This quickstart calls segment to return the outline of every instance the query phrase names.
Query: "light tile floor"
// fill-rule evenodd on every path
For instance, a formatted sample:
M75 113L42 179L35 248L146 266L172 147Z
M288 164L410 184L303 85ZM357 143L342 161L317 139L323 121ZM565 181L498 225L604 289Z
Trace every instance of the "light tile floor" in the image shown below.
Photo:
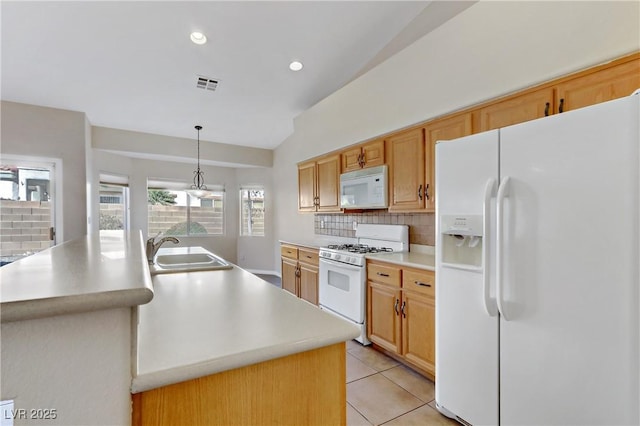
M458 423L440 414L435 408L435 392L434 383L369 346L363 346L355 341L348 341L346 346L347 352L347 426L374 425L418 425L422 426L439 425L459 425Z

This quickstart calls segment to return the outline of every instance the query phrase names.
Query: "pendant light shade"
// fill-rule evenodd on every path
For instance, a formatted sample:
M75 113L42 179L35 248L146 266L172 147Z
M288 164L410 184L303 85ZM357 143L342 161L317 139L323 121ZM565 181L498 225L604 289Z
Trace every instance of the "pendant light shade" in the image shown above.
M192 196L198 198L205 198L210 197L214 194L206 188L208 187L204 183L204 174L200 168L200 145L199 136L202 126L196 125L195 128L197 131L197 168L194 172L193 185L186 192Z

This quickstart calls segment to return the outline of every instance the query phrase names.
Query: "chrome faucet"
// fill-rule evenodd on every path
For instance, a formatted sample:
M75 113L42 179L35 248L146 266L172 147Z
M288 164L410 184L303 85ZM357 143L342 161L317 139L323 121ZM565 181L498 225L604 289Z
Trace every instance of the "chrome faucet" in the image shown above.
M165 242L170 241L176 244L180 243L178 239L170 236L161 238L157 243L155 240L160 234L159 232L155 237L149 238L146 243L146 253L149 264L153 264L155 255L159 249Z

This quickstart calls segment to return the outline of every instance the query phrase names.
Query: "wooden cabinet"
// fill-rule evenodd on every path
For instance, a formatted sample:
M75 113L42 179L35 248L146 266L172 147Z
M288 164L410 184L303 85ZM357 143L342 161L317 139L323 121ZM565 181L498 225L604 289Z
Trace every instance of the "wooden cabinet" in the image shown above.
M422 123L410 129L399 131L381 138L346 149L340 153L303 163L298 166L299 186L299 212L340 212L339 173L382 164L388 164L389 212L435 212L435 142L439 140L452 139L484 131L500 128L630 95L635 89L640 88L640 52L617 60L547 82L503 98L486 102L463 111Z
M341 154L342 168L342 172L354 171L363 168L378 166L385 164L384 159L384 139L381 139L374 141L345 150Z
M556 112L563 112L627 96L640 87L640 57L636 59L613 66L606 67L598 71L582 74L558 85L556 89L557 107Z
M389 211L401 211L424 210L425 206L424 192L426 183L424 133L423 128L415 128L388 137L385 141L385 148L387 161L389 168Z
M635 56L574 74L545 84L536 89L526 90L504 99L490 103L480 108L477 112L479 119L479 126L478 131L484 131L504 127L554 114L565 112L630 95L635 90L640 87L640 57Z
M401 316L402 314L402 354L409 362L435 376L435 276L434 272L407 268L403 268Z
M316 211L317 190L316 189L317 184L316 161L312 161L304 163L298 165L298 211Z
M318 283L319 261L318 250L314 249L283 244L281 247L281 271L282 289L287 291L315 305L318 305Z
M450 140L469 135L473 133L472 124L472 113L464 113L433 121L425 125L425 168L426 172L425 189L425 209L428 211L435 211L435 145L437 141L444 140Z
M479 109L480 132L504 127L550 115L554 110L554 92L553 88L545 88L510 97Z
M400 354L401 350L401 326L399 314L401 294L400 268L374 263L367 263L367 278L368 282L367 295L367 333L371 341L392 352Z
M397 266L378 261L367 261L367 331L369 339L375 344L431 377L435 377L435 274L429 271Z
M340 343L291 355L284 356L259 363L156 388L132 395L132 426L194 425L298 425L307 424L330 425L346 425L346 385L345 381L346 361L345 342Z
M298 264L297 260L288 259L282 256L282 260L281 279L282 289L288 291L293 294L298 294L297 290L298 286L297 282L298 280Z
M299 297L315 305L318 305L319 264L319 259L318 250L300 248L299 253Z
M339 183L340 169L340 157L337 153L311 161L306 162L298 165L298 177L299 197L298 210L302 212L323 212L340 211Z

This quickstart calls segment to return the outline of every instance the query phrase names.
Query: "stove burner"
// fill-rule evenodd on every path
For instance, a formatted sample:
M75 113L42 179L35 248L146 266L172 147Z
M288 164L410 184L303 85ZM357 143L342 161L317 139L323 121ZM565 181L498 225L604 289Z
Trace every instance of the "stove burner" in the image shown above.
M350 252L353 253L359 253L364 254L368 253L389 252L393 252L393 249L386 247L371 247L367 245L359 244L343 244L339 245L328 245L328 248L331 249Z

